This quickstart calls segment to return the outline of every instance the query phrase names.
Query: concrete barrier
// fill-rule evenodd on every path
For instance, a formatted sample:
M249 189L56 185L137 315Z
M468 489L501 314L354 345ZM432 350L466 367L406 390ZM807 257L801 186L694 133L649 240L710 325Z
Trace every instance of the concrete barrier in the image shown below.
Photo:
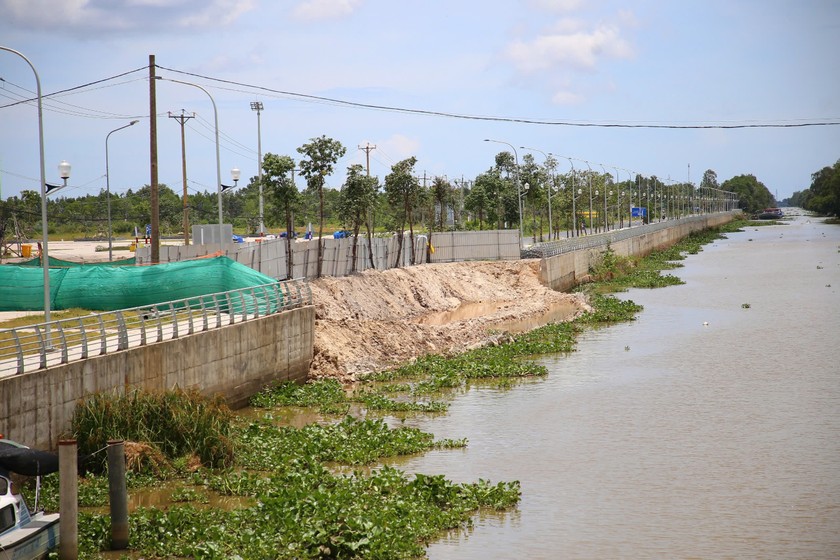
M540 262L540 279L543 284L557 291L567 291L582 282L589 274L590 268L598 263L603 253L610 249L620 256L645 256L656 250L670 247L693 232L719 226L735 219L736 213L719 213L705 216L700 219L693 217L689 220L676 220L667 227L654 230L639 229L639 234L616 240L605 237L602 244L542 258Z
M186 389L194 388L207 395L222 395L233 409L244 406L249 397L266 385L285 380L305 382L313 355L315 310L311 305L214 330L23 374L0 379L0 432L3 436L39 449L55 449L59 439L68 433L77 401L94 392L114 392L122 394L131 389L162 390L178 387Z

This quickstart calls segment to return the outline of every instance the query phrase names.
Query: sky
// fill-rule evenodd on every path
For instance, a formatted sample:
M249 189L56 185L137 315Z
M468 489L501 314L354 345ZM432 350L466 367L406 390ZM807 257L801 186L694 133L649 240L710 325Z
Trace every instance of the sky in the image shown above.
M200 85L207 91L170 81L156 80L159 182L181 193L181 126L167 114L195 116L184 123L189 191L216 191L216 153L213 101L217 106L222 184L231 184L230 168L240 168L244 183L258 172L258 150L300 158L297 148L323 134L348 148L326 185L340 189L347 167L370 159L370 172L383 180L396 162L414 155L418 177L471 180L493 166L496 153L515 149L520 162L529 153L541 164L548 153L561 156L558 172L590 166L625 180L636 174L699 184L705 170L714 170L720 183L737 175L752 174L780 200L810 186L811 174L840 160L840 0L205 0L0 0L0 45L26 55L41 78L47 183L61 183L57 165L64 159L72 165L71 179L59 196L95 195L106 188L106 138L111 192L135 190L150 183L149 55L155 55L156 75ZM0 198L40 188L37 106L33 99L36 75L22 57L0 50ZM264 103L259 116L250 107L253 100ZM139 124L113 132L136 118Z

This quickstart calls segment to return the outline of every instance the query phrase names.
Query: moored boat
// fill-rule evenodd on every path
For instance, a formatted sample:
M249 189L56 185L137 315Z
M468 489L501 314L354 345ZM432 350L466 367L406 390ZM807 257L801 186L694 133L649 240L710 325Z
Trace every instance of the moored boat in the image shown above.
M760 212L758 216L759 219L780 219L784 217L784 214L781 208L777 208L767 208Z
M36 490L35 511L30 511L22 495L14 493L11 472L35 477L57 471L58 465L57 458L54 454L33 450L9 440L0 439L0 559L21 560L39 560L46 557L49 551L57 546L59 537L59 513L48 514L37 510L38 493Z

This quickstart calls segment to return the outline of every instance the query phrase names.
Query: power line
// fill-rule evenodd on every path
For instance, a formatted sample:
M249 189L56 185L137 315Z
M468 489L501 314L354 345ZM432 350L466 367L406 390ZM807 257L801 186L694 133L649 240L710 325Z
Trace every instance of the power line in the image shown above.
M157 68L210 81L234 85L301 99L366 109L467 120L557 126L603 128L683 129L736 129L759 128L793 128L840 125L840 119L828 119L823 122L780 122L772 123L762 122L722 124L697 124L693 125L607 122L579 121L557 121L553 120L459 114L446 112L361 103L320 96L285 91L188 72L156 65Z
M42 100L65 93L78 90L109 81L137 72L149 70L147 65L139 68L125 72L116 75L86 83L84 84L42 95ZM9 104L0 106L1 109L35 101L37 101L37 97L22 100Z

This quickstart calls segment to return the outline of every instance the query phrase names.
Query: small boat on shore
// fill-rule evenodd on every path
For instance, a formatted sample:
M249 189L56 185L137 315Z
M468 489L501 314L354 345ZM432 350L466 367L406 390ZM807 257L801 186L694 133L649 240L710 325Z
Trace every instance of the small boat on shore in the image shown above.
M759 219L771 220L772 219L780 219L784 217L784 214L781 208L777 208L767 208L760 212L758 216Z
M47 514L37 509L40 475L58 471L58 462L55 454L34 450L11 441L0 438L0 560L39 560L46 557L50 551L57 546L59 537L59 513ZM13 493L12 472L19 474L38 477L34 510L30 511L22 495Z

